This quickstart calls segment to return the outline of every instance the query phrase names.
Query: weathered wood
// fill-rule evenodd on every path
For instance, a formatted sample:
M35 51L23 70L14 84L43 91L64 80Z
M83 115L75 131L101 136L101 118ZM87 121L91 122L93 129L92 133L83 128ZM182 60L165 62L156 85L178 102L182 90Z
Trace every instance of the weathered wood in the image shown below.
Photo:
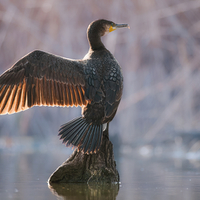
M82 151L80 152L76 149L73 153L62 165L57 168L55 172L51 175L48 181L51 186L51 183L91 183L95 182L102 183L106 183L119 182L119 174L116 168L116 163L114 159L113 148L113 146L109 139L108 134L108 126L107 129L104 131L103 136L102 144L99 151L95 154L90 154L88 155L83 153Z

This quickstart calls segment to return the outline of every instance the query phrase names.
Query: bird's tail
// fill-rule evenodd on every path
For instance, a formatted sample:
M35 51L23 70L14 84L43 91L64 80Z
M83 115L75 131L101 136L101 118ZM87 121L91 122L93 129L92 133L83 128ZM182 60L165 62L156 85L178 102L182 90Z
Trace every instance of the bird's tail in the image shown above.
M79 150L81 150L85 153L96 153L99 149L101 144L103 133L103 125L98 125L86 122L85 118L79 117L61 126L59 133L60 139L62 139L64 143L68 146L69 145L77 146Z

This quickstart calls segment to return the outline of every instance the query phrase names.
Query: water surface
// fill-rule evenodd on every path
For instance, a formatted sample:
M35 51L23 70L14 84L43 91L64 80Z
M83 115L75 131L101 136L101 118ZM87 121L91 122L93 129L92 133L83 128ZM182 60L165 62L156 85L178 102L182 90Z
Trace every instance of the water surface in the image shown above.
M168 157L144 157L140 155L124 154L116 155L117 167L119 171L120 175L121 184L106 185L102 186L98 185L74 184L69 184L55 185L48 187L47 181L52 172L64 161L68 158L71 152L65 152L57 150L48 152L34 151L26 152L0 151L0 199L10 199L21 200L26 199L30 200L35 199L43 200L64 199L78 200L91 199L99 199L134 200L153 200L158 199L169 200L184 200L188 199L193 200L200 200L200 178L199 161L180 158Z

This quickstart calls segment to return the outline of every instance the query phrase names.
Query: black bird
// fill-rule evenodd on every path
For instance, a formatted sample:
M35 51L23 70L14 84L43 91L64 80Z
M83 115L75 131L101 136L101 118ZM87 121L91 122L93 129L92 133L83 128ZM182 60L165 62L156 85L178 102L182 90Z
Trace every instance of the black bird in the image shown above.
M122 95L123 83L123 78L121 68L114 57L105 47L100 38L107 33L122 27L129 27L128 24L116 24L113 22L101 19L93 22L88 26L87 35L90 47L88 52L83 59L75 60L65 58L37 50L33 51L22 58L9 69L0 76L0 114L11 114L17 112L23 111L34 106L82 106L82 116L71 121L61 126L59 133L60 137L66 145L71 145L76 146L85 153L94 153L98 151L101 144L103 133L108 123L112 120L116 113Z

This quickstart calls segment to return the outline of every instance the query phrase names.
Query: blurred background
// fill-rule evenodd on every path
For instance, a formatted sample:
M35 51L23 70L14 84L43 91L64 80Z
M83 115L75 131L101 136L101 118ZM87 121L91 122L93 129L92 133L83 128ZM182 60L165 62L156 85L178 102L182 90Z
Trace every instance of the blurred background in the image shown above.
M86 33L87 27L91 21L102 18L111 20L117 23L128 23L131 28L118 30L107 35L102 38L105 45L118 60L122 68L124 76L124 87L123 96L116 116L110 125L110 138L114 145L116 158L126 155L138 154L143 157L166 157L184 159L190 162L198 170L200 166L200 48L200 0L106 0L100 1L94 0L74 1L64 0L0 0L0 74L10 67L19 59L31 51L38 49L69 58L83 58L89 48ZM67 157L65 153L71 153L71 149L62 145L57 135L60 125L80 115L80 108L59 108L35 107L17 114L0 116L0 152L8 152L13 153L25 151L31 153L36 149L42 152L60 152L56 157L58 166ZM175 167L183 166L176 162ZM122 170L119 160L118 167Z
M41 1L33 0L0 0L0 74L10 67L19 59L31 51L38 49L69 58L83 58L88 50L88 43L86 35L87 26L91 21L101 18L109 19L117 23L128 23L132 29L124 29L116 31L102 38L105 45L114 55L122 67L124 76L124 86L123 97L116 116L110 127L110 134L114 142L120 141L119 145L129 147L146 144L153 144L178 137L175 142L183 142L182 138L198 137L200 130L200 56L200 0L158 0L136 0L114 1L110 0L103 3L99 1L81 1L45 0ZM56 143L60 144L57 135L60 125L75 117L80 115L80 108L58 108L34 107L27 111L17 114L0 116L0 132L1 140L0 149L4 147L6 141L6 145L13 145L12 138L30 139L51 140Z

